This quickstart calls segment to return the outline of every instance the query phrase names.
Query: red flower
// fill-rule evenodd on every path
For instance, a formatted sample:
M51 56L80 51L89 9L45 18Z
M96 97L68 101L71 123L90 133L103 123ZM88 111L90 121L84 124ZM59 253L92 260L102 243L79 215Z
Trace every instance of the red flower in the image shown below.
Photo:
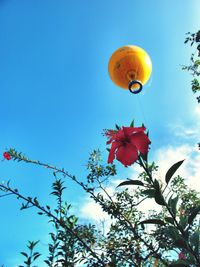
M8 152L4 152L3 155L4 158L8 160L11 160L11 157L9 153Z
M109 153L108 162L108 163L112 163L115 158L119 161L126 167L132 165L138 158L138 152L142 153L144 156L148 151L148 147L151 142L150 141L148 137L144 132L147 129L144 127L123 127L117 131L109 130L104 134L110 139L107 142L107 144L111 144L111 148Z
M184 252L180 252L179 255L179 259L181 260L185 260L186 258L186 254L185 256Z

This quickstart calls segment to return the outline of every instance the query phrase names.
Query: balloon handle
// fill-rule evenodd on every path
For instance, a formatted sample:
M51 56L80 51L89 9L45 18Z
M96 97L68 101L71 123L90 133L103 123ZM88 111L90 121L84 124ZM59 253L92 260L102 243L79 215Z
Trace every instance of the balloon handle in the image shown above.
M128 86L129 91L134 94L137 94L141 92L143 87L142 83L141 82L137 80L133 80L132 82L131 80ZM138 89L132 89L132 86L136 84L140 86L139 87Z

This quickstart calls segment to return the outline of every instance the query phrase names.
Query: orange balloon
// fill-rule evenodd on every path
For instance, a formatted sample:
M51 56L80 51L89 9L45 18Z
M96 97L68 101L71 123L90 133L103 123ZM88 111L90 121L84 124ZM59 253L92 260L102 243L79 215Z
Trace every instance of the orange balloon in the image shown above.
M152 65L151 60L149 56L146 52L146 51L141 48L137 46L127 45L129 46L124 46L116 50L112 55L109 61L108 68L109 74L112 81L117 85L122 88L127 89L130 82L131 81L136 80L140 81L143 85L147 82L150 77L152 70ZM137 85L133 85L133 89L137 87Z

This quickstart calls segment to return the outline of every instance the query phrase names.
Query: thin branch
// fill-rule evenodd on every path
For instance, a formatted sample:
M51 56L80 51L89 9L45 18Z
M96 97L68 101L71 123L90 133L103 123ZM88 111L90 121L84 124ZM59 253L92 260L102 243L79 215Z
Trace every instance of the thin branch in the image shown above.
M0 198L10 195L13 195L13 193L6 193L8 194L0 195Z
M53 218L59 225L65 229L72 235L80 241L87 250L91 253L94 258L98 260L98 262L102 264L103 267L104 265L104 263L97 255L87 244L77 233L68 227L62 219L63 218L59 219L48 210L47 210L43 207L39 206L41 205L36 205L32 199L28 198L27 198L22 195L17 191L14 190L9 187L3 186L5 185L0 184L0 187L6 190L11 192L11 193L15 195L19 198L22 199L27 202L32 204L35 207L43 212L49 217Z

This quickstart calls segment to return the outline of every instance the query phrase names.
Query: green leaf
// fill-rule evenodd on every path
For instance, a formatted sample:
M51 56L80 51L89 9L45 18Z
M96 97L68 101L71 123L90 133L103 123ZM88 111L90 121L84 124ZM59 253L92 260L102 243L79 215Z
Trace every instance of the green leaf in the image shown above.
M146 162L147 162L148 156L148 152L144 154L140 153L140 157L142 157L142 159Z
M139 180L127 180L129 181L125 181L119 184L117 187L129 185L139 185L144 186L144 183Z
M21 254L27 258L28 258L28 254L24 252L20 252Z
M200 65L200 60L197 60L193 63L196 65Z
M174 198L172 198L172 195L169 199L168 204L170 208L170 209L174 215L175 217L176 215L176 208L179 197L177 196Z
M166 204L164 200L163 196L162 196L160 191L157 191L155 194L155 202L160 205L163 206L167 205Z
M39 254L35 254L33 257L34 262L37 258L41 256L41 254L37 253Z
M116 129L119 130L120 130L120 126L116 124L115 125Z
M188 249L187 245L185 241L182 236L181 236L176 228L172 226L168 226L165 230L165 232L166 236L172 239L175 245L179 248L183 248Z
M161 192L160 186L158 181L155 179L154 182L155 194L154 199L155 197L155 202L160 205L165 206L166 204L163 196Z
M180 161L171 166L167 172L165 178L166 183L168 184L170 180L174 174L184 161L183 159L182 161Z
M131 121L130 127L134 127L134 120L132 120L132 123Z
M155 189L148 189L141 192L141 193L145 195L150 198L154 198L155 196L155 191L156 193Z
M165 217L165 221L173 225L174 225L174 221L172 217Z
M24 260L24 264L25 263L29 266L31 263L31 257L28 257L27 261L25 262Z
M188 218L188 223L191 224L193 223L193 221L198 213L200 212L200 206L196 207L194 207L191 213Z
M140 224L154 224L165 225L164 221L163 221L159 219L147 219L149 220L145 220L139 223Z
M188 223L188 219L187 216L182 216L181 214L179 222L183 229L185 229L185 227L186 227Z

